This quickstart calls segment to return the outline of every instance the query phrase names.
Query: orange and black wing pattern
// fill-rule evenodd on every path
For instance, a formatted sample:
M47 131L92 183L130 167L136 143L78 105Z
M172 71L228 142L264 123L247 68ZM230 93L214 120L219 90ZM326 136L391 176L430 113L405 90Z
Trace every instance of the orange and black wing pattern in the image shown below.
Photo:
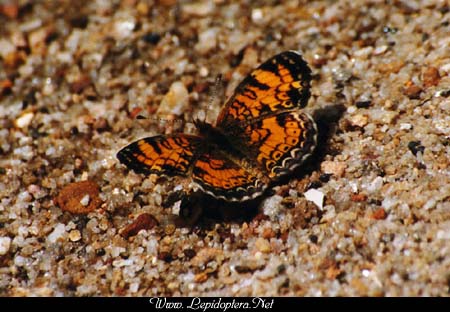
M218 118L215 127L205 123L198 123L199 136L176 134L168 136L156 136L142 139L132 143L118 152L117 156L121 163L139 173L175 176L183 176L190 179L204 192L217 198L229 201L246 201L261 195L270 182L291 171L298 166L312 153L316 143L317 131L315 123L310 116L299 109L306 105L310 96L310 88L311 71L299 53L291 50L274 56L254 70L240 83L234 94L225 105Z
M256 160L259 167L267 174L270 179L274 179L292 171L296 167L300 165L313 151L316 145L317 135L316 125L310 116L299 111L292 111L264 117L247 125L239 139L243 144L241 150L251 159Z
M294 51L285 51L269 59L254 70L238 85L233 96L228 100L217 119L216 126L225 129L230 125L241 124L264 115L306 106L310 95L311 70L298 52Z
M161 135L152 137L144 138L134 142L121 149L117 154L119 161L131 169L138 173L150 174L152 173L162 175L174 176L177 175L184 176L188 175L190 169L195 159L198 148L203 138L195 136L183 134L175 134L170 136L165 136Z
M256 175L235 162L219 151L211 150L200 155L198 159L194 163L192 175L193 181L196 182L203 191L215 197L229 201L242 201L252 199L261 194L266 187L266 184L261 182Z

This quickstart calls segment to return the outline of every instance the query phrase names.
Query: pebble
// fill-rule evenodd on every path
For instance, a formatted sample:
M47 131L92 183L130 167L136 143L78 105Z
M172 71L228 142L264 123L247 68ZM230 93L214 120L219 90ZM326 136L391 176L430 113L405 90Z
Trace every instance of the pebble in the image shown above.
M399 112L382 109L373 109L371 112L370 117L373 121L379 124L387 124L385 125L391 124L398 115L398 113Z
M368 118L366 115L360 114L356 114L350 118L350 122L354 125L362 128L363 127L368 124Z
M99 197L99 190L98 186L95 182L89 181L81 181L69 184L61 190L55 200L57 204L63 211L67 211L76 214L86 214L100 207L102 201Z
M279 195L275 195L268 198L263 201L261 210L262 210L265 215L271 217L269 218L274 218L278 215L280 210L282 206L283 197Z
M411 130L412 128L412 124L408 123L400 123L400 130Z
M447 64L443 64L440 68L443 72L450 73L450 63L445 63Z
M195 16L199 17L208 15L212 13L215 8L215 6L214 1L199 1L201 2L193 3L187 3L182 6L182 12L187 15L191 16Z
M420 97L420 93L422 92L422 88L419 86L413 83L404 88L404 93L408 98L413 99L419 99Z
M258 23L263 19L263 12L260 8L256 8L252 10L251 14L251 18L253 22L257 24Z
M371 217L374 219L379 220L381 220L386 219L387 215L386 211L382 208L379 208L373 212Z
M162 116L172 114L179 116L186 110L189 103L189 95L188 91L182 82L177 81L172 84L169 90L163 98L157 111L157 114Z
M420 141L410 141L408 144L408 149L416 156L418 152L424 153L425 148L421 143Z
M379 191L383 185L383 178L379 176L378 176L367 186L366 190L370 193L374 193Z
M331 174L337 178L342 177L344 173L347 166L344 162L338 161L325 161L321 163L321 171L326 174Z
M136 25L134 18L129 17L131 18L125 18L114 23L113 30L112 34L113 34L117 41L118 40L122 40L130 37L131 36Z
M34 113L32 112L28 112L23 114L15 120L15 123L16 127L21 128L19 129L25 128L29 126L34 116Z
M158 220L152 215L148 213L143 213L138 216L135 220L124 229L122 231L120 234L121 235L125 238L129 238L129 237L137 235L141 230L149 230L153 228L159 224Z
M425 69L422 75L423 84L425 88L427 88L438 85L440 81L441 77L440 76L439 71L436 67L430 66Z
M81 234L79 230L71 230L69 233L69 237L70 241L75 242L80 240L81 238Z
M48 242L52 244L57 242L58 240L62 239L65 235L66 234L65 225L61 223L57 223L53 231L48 235L47 240Z
M380 55L384 53L388 50L388 46L386 45L382 45L377 47L376 47L373 52L373 55Z
M4 59L8 58L8 56L16 51L16 47L10 41L3 38L0 38L0 56Z
M9 251L11 243L11 238L7 237L0 237L0 256L2 256L6 254Z
M84 195L80 201L80 204L85 207L88 206L90 199L89 194L85 194L87 195Z
M257 238L257 239L255 242L255 246L257 250L263 253L269 253L271 252L271 248L270 244L267 239L261 238Z
M13 85L12 81L9 79L2 79L4 80L0 80L0 96L7 93L11 92L11 89Z
M9 18L14 19L15 19L18 17L19 11L19 6L17 3L13 3L11 0L11 3L6 2L6 3L0 5L0 13L3 14Z
M193 48L201 54L205 54L212 50L216 48L217 44L217 39L219 31L218 28L210 28L199 34L199 39L198 43Z
M307 200L313 202L321 211L323 208L323 204L325 196L322 192L316 189L310 189L304 193L304 195Z

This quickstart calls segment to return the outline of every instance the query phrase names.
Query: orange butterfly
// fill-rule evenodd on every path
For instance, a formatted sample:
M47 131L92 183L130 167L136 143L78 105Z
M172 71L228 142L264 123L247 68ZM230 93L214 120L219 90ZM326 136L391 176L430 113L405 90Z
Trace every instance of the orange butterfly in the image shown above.
M225 104L214 126L200 121L195 122L199 135L190 135L179 133L171 135L159 135L138 140L121 149L117 155L118 160L129 168L139 173L186 177L206 193L227 201L243 201L253 199L260 195L271 182L290 172L304 161L313 151L316 145L317 129L314 120L299 109L306 106L310 95L311 70L297 51L286 51L271 58L252 71L238 86L233 95Z

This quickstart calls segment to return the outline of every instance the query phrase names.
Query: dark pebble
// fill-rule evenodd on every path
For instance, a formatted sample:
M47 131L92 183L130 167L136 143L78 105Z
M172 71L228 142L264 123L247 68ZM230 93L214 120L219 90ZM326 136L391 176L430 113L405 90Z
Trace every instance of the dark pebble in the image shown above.
M317 244L318 240L318 237L315 235L310 235L309 238L312 243Z
M371 103L371 101L357 101L355 104L357 108L366 108L370 107Z
M333 175L328 173L324 173L319 176L319 180L325 183L329 181L331 176Z
M383 31L384 33L388 33L395 34L398 30L398 29L394 27L385 26L383 27Z
M194 257L195 257L196 253L195 250L191 249L185 249L183 252L186 258L191 259Z
M239 265L235 266L236 273L237 272L242 274L243 273L253 272L251 271L253 271L250 267L241 265Z
M321 187L322 186L322 182L317 180L315 181L310 182L306 188L307 190L312 189L316 189Z
M418 152L424 153L425 148L421 143L420 141L411 141L408 143L408 147L411 152L416 156Z
M88 17L83 15L84 16L78 16L71 19L70 22L71 26L77 28L83 29L87 27L89 20L89 18Z
M160 41L161 37L161 35L159 33L151 32L142 36L141 39L145 42L151 44L156 44Z
M100 257L105 255L106 253L104 249L102 248L100 248L95 251L96 255Z

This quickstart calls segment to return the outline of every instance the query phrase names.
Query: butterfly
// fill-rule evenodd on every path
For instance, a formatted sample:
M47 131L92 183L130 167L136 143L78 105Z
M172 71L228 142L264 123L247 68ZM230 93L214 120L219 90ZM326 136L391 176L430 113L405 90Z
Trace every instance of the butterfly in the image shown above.
M198 120L194 121L199 135L179 133L168 135L159 135L140 139L124 147L116 155L121 163L138 173L163 175L172 177L179 176L187 179L202 191L216 198L231 202L237 202L251 200L261 195L270 183L289 173L301 164L315 149L317 138L317 128L314 119L300 109L307 105L310 95L311 70L297 51L286 51L272 57L251 72L237 87L222 109L214 125Z

